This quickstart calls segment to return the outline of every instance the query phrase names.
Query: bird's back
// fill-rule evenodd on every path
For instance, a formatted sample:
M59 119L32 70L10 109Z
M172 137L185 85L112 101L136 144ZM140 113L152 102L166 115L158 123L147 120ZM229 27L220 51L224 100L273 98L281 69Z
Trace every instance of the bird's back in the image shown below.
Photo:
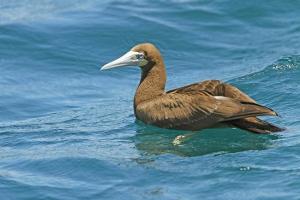
M136 110L136 114L137 118L146 123L164 128L187 130L199 130L205 128L211 127L220 123L230 123L231 121L238 122L235 120L264 115L276 115L276 113L272 110L263 106L258 105L255 101L235 87L217 80L209 80L202 82L189 85L169 91L166 93L148 101L138 104Z

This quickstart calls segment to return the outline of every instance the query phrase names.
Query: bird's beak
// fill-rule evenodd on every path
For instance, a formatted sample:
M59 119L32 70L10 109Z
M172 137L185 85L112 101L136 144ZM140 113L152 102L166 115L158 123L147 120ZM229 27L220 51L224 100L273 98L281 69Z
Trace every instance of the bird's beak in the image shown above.
M140 60L138 59L136 55L140 54L139 53L134 51L130 51L128 52L119 58L113 61L102 66L103 67L99 70L104 70L118 67L125 66L138 66L140 64Z

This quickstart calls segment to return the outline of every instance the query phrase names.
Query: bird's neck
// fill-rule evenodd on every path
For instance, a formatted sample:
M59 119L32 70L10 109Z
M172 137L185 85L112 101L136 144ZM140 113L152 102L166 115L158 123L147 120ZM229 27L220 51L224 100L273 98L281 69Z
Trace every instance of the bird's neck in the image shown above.
M136 106L141 103L155 98L165 93L166 73L164 64L162 60L162 58L160 61L155 63L156 64L150 63L149 63L145 66L142 67L141 79L138 87L135 94L134 101L134 110L136 110Z

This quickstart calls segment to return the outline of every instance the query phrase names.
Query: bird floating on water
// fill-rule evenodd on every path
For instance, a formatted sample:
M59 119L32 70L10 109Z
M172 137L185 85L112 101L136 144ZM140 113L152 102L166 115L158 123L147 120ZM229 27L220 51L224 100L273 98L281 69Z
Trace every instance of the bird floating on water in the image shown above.
M165 91L166 77L166 72L163 59L158 49L152 43L143 43L135 46L128 52L119 58L103 66L101 70L109 69L124 66L139 66L142 72L141 79L136 91L134 99L134 113L137 119L147 124L153 125L162 128L181 130L189 130L193 131L227 125L240 128L255 133L262 133L260 134L282 131L283 129L260 119L256 116L278 116L276 112L269 108L258 104L254 100L234 86L217 80L208 80L192 84L168 91Z

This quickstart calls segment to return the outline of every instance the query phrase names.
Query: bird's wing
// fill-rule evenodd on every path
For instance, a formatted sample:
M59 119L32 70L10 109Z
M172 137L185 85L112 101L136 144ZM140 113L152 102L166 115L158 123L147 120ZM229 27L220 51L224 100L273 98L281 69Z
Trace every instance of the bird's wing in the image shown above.
M217 80L207 80L202 82L196 83L179 88L171 90L166 93L169 93L191 91L198 92L205 91L209 93L214 96L222 96L231 98L243 102L249 102L256 103L256 101L234 86L230 84Z
M221 93L223 89L224 88L220 87L223 83L221 81L217 80L207 80L205 81L196 83L188 85L178 88L169 91L166 93L176 93L181 92L179 93L186 92L192 92L196 93L200 91L205 91L215 96L223 96L219 94Z
M276 115L276 113L270 109L253 103L245 103L228 97L220 96L214 96L205 90L193 89L194 85L175 90L154 99L142 103L137 106L136 112L138 119L150 124L165 128L191 129L191 127L199 128L199 124L201 124L201 128L205 128L220 122L247 117L263 115Z

